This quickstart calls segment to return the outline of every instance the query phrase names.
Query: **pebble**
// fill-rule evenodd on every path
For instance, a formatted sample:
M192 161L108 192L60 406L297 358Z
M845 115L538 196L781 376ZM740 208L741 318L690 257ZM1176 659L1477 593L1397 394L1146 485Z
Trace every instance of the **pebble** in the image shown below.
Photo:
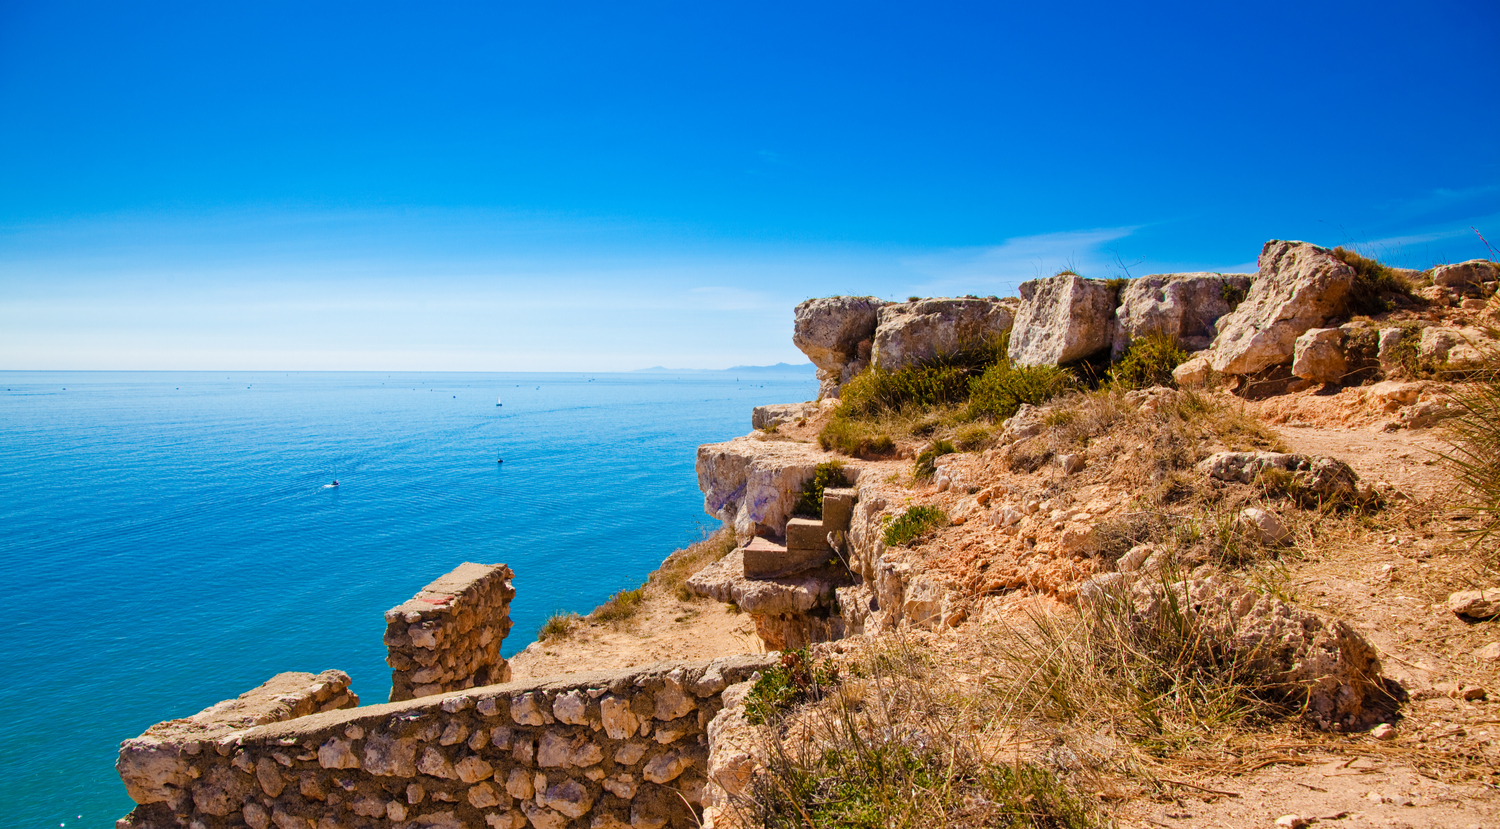
M1275 820L1274 825L1277 829L1302 829L1310 825L1310 821L1308 819L1296 814L1288 814L1280 817Z
M1397 736L1398 732L1396 728L1388 723L1381 723L1370 731L1370 735L1377 740L1387 741L1393 739Z

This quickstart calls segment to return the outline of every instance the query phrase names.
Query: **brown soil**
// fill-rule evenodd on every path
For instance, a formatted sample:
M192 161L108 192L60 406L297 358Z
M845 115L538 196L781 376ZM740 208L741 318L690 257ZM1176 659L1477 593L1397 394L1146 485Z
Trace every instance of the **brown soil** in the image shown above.
M662 661L708 659L720 656L764 651L749 616L734 612L731 607L705 599L684 602L670 595L648 593L640 608L629 619L618 622L577 621L566 636L534 643L509 660L514 679L529 679L555 675L647 665Z

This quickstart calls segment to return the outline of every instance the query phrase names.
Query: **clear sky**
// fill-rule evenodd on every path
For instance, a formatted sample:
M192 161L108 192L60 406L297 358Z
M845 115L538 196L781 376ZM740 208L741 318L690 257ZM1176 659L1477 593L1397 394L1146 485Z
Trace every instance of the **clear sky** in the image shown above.
M1470 226L1500 246L1500 8L1493 0L1410 3L675 3L89 3L0 0L0 369L240 369L623 370L648 366L708 367L804 360L790 343L793 304L813 295L1013 294L1018 282L1069 266L1098 278L1196 269L1247 270L1270 237L1350 245L1395 264L1419 267L1489 255Z

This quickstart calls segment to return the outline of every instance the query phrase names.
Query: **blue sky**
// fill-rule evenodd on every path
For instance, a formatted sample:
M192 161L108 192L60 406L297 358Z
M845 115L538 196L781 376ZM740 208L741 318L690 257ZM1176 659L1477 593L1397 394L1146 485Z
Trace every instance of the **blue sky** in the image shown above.
M1275 4L457 3L436 7L374 3L104 4L0 0L0 369L224 369L621 370L660 364L698 368L802 360L790 343L792 305L810 295L1013 294L1017 283L1070 265L1089 276L1248 268L1270 237L1352 245L1396 264L1419 267L1488 255L1471 225L1500 245L1499 5L1489 2Z

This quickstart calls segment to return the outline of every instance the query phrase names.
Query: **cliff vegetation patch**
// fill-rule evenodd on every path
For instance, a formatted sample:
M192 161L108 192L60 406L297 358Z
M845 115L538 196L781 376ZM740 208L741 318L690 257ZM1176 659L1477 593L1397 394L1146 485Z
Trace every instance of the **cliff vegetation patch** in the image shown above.
M946 515L940 508L929 506L913 506L889 522L884 529L883 539L888 547L904 546L931 530L945 524L948 520Z

